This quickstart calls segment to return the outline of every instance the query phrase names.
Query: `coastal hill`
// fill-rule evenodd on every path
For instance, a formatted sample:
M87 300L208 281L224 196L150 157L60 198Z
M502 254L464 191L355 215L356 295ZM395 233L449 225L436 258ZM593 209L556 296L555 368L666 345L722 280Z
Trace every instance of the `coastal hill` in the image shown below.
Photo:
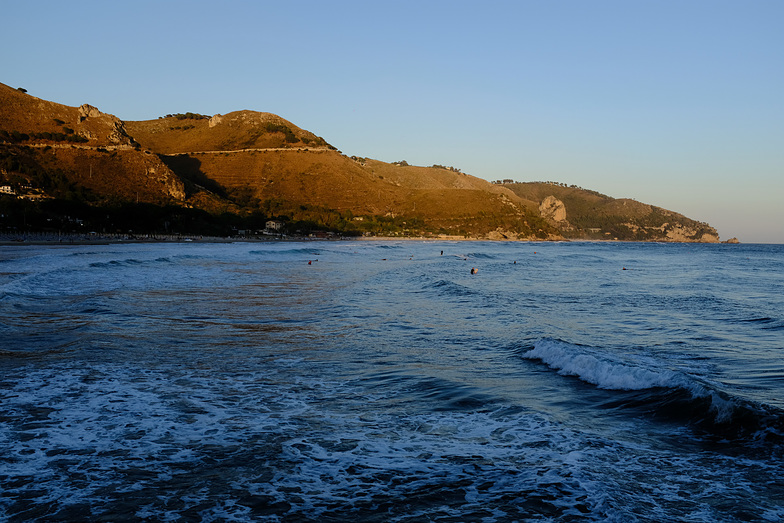
M566 238L592 239L616 239L646 241L702 242L713 243L718 241L718 233L709 224L692 220L678 213L631 199L617 199L589 190L552 182L504 183L521 198L540 202L540 212L549 222L557 227Z
M631 200L618 200L584 189L546 182L492 183L443 165L420 167L344 155L324 139L272 113L241 111L211 116L195 113L171 114L147 121L124 121L87 104L75 108L35 98L22 90L0 84L0 228L7 230L32 229L75 230L80 227L109 232L151 232L227 234L264 229L268 218L283 221L288 232L332 231L352 235L418 236L452 238L523 239L601 239L718 242L718 235L712 227L667 210Z

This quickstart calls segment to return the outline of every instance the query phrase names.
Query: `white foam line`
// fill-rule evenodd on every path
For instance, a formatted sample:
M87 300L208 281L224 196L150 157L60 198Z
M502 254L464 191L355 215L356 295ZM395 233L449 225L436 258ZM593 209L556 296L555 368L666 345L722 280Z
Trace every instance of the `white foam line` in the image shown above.
M524 354L523 358L540 360L563 375L575 376L600 388L614 390L641 390L659 387L683 387L686 383L682 376L669 370L642 367L632 362L614 360L608 355L592 354L589 349L551 340L540 340L535 347Z

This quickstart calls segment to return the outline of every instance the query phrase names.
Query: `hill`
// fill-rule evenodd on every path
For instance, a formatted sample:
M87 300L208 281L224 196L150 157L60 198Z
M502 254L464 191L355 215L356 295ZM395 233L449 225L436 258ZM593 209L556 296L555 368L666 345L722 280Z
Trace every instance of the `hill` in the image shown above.
M250 111L239 111L223 115L207 116L194 113L167 115L156 120L144 121L126 122L126 127L131 135L142 143L150 145L154 152L161 154L189 153L203 151L235 151L242 150L301 147L335 149L322 138L302 129L274 114Z
M87 104L77 108L42 100L0 83L0 182L6 194L0 195L1 227L7 230L31 229L70 230L80 227L110 232L155 231L219 234L264 229L267 218L283 219L289 232L309 233L319 229L352 234L519 239L607 238L677 241L719 241L714 229L671 212L629 200L617 200L588 191L542 183L495 184L444 166L418 167L344 155L320 137L274 114L247 110L211 116L196 113L172 114L148 121L124 121Z
M598 240L606 239L633 241L719 242L718 232L706 223L698 222L675 212L629 199L615 199L597 192L563 184L538 182L534 183L513 183L503 184L522 198L540 202L540 213L567 238Z

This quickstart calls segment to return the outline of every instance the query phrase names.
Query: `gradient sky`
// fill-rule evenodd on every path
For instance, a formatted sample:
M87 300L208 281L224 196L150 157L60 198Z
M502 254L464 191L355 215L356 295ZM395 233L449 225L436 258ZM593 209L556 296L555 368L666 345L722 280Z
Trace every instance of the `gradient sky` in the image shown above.
M273 112L321 136L344 153L418 165L445 164L486 179L550 180L574 184L618 198L627 197L673 210L715 226L724 240L736 236L743 242L784 243L784 5L782 0L667 0L371 1L134 1L2 1L0 39L0 81L37 97L73 106L89 103L124 120L146 120L174 112L222 113L245 109Z

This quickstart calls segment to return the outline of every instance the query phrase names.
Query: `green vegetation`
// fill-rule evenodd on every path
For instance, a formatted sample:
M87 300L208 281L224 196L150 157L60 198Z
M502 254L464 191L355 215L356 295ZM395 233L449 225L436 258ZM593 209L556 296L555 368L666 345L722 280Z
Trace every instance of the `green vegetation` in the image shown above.
M66 133L54 132L22 133L16 130L10 131L0 130L0 141L12 143L21 143L33 140L41 140L59 142L84 143L90 141L85 137L74 133L73 129L67 128L63 129L67 131Z
M182 179L185 184L185 189L188 196L195 194L200 190L204 189L213 193L223 198L228 198L228 193L224 187L214 180L206 176L201 169L201 161L194 157L184 154L173 156L159 155L159 158L176 174Z
M285 137L285 141L288 143L296 143L300 141L289 127L283 124L279 124L272 122L267 122L264 126L265 130L270 133L283 133Z
M260 205L260 200L255 196L255 192L253 188L246 186L241 187L236 187L230 188L227 192L228 198L240 208L249 210L254 209L258 209Z
M234 223L245 223L234 215L216 216L201 210L176 206L160 206L152 204L125 202L104 206L92 206L84 202L64 199L50 199L37 202L0 195L0 230L8 232L44 231L70 233L86 233L92 231L104 233L139 234L198 234L220 236L230 236Z
M211 116L190 112L185 113L166 114L166 118L175 118L179 120L191 119L195 120L204 119L209 119Z
M668 232L680 227L696 231L690 239L699 240L706 234L716 234L715 230L707 224L697 222L679 214L632 200L618 200L598 192L563 183L548 181L504 184L519 196L533 202L540 202L548 196L553 196L562 202L566 209L566 217L568 224L563 225L560 232L564 237L574 239L616 239L622 241L655 241L665 238Z
M264 230L268 219L279 219L286 223L284 232L293 235L307 235L319 232L330 232L346 236L358 236L362 232L355 227L349 215L314 207L307 207L295 215L281 214L269 214L258 208L251 212L233 212L211 213L203 210L173 205L156 205L147 203L121 202L97 206L78 200L60 198L32 201L8 195L0 195L0 232L22 232L43 231L69 233L86 233L90 231L114 234L181 234L226 237L235 235L241 230L257 234ZM392 219L378 218L380 226L374 228L381 234L401 230L401 218Z
M462 170L458 168L451 166L446 166L438 164L435 164L431 166L434 168L446 170L457 173L462 174Z
M47 195L68 200L92 201L96 198L89 190L78 184L69 181L65 173L60 169L54 169L43 166L31 156L17 153L6 148L0 148L0 174L0 181L2 185L9 185L16 191L23 189L29 190L34 189L44 191Z

